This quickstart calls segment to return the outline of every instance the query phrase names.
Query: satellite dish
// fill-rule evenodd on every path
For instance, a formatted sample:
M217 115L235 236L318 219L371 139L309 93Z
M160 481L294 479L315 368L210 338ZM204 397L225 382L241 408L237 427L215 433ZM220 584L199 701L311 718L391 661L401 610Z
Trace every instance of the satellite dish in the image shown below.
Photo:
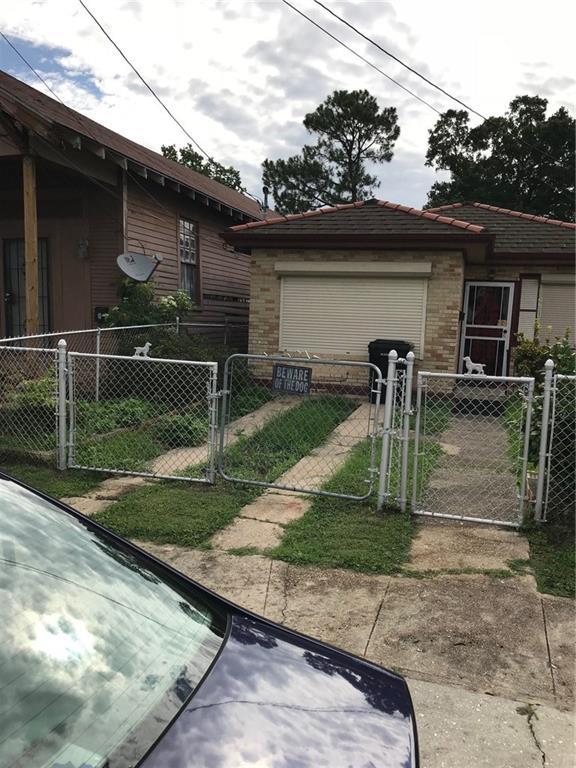
M117 263L120 269L130 278L138 282L147 282L150 278L163 258L158 254L150 257L143 253L129 252L121 253L117 258Z

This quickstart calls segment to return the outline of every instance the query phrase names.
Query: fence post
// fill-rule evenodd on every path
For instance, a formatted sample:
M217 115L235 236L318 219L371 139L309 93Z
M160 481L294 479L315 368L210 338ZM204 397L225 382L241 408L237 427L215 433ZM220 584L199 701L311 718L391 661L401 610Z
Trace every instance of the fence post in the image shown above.
M417 381L416 419L415 424L414 448L413 471L412 507L414 512L417 506L419 490L418 485L418 481L420 441L420 427L421 419L422 397L422 391L424 384L424 380L422 374L418 372Z
M407 504L408 472L409 452L409 440L410 420L412 413L412 385L415 354L411 351L406 355L405 387L404 392L403 415L402 438L401 470L400 487L400 508L402 512L406 512Z
M377 502L377 510L381 511L387 494L386 490L391 440L391 432L392 412L395 396L394 388L396 375L396 367L398 356L396 350L391 350L388 355L388 365L386 381L386 388L384 410L382 438L382 445L379 478L379 484Z
M548 450L550 405L554 364L553 359L548 359L545 364L545 371L543 401L541 420L541 426L539 450L537 482L536 495L534 511L535 520L539 521L543 521L543 499Z
M96 360L95 367L96 369L95 374L96 378L95 385L95 400L99 402L100 378L100 364L101 342L101 329L98 327L96 337Z
M62 470L66 468L66 448L67 436L66 413L66 381L67 345L65 339L59 339L57 346L58 393L58 410L57 414L58 428L57 469Z

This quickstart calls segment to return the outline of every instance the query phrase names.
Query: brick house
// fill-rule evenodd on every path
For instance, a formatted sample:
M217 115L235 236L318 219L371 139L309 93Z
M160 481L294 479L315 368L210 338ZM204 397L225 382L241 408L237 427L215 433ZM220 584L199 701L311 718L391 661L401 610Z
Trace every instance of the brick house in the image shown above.
M432 211L422 211L384 201L373 200L235 226L223 234L228 243L251 253L251 298L249 346L251 353L306 352L324 357L366 360L368 341L378 338L401 339L413 343L419 368L435 371L462 371L464 355L485 364L487 373L501 375L510 371L510 353L519 331L532 338L537 317L543 327L552 326L543 334L562 335L574 326L574 225L477 203L459 204Z
M219 233L231 225L263 218L260 206L252 199L121 136L7 74L0 71L0 293L5 299L0 305L0 337L28 333L93 328L103 313L117 302L117 290L122 276L115 259L126 250L164 257L153 278L158 296L169 294L181 288L187 291L195 303L194 321L248 325L250 258L226 244ZM37 283L27 278L38 269Z

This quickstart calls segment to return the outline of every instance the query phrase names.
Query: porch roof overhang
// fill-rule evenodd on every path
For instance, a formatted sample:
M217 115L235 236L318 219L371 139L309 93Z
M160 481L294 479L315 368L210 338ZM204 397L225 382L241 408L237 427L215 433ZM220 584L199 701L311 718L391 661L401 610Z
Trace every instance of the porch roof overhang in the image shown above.
M49 157L51 161L73 169L87 176L106 176L106 166L117 167L142 179L148 180L229 216L238 222L250 222L264 218L258 204L246 196L129 140L49 98L5 73L0 73L0 121L22 153L31 152ZM15 85L12 91L3 82L4 77ZM103 165L99 174L97 167L98 161Z

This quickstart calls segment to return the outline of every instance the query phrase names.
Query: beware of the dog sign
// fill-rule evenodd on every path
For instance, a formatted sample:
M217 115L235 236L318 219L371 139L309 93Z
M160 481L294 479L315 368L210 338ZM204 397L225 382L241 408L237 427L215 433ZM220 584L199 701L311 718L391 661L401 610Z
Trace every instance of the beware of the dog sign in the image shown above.
M312 369L308 367L280 364L275 364L273 370L272 387L272 391L285 392L294 394L309 395L312 381Z

